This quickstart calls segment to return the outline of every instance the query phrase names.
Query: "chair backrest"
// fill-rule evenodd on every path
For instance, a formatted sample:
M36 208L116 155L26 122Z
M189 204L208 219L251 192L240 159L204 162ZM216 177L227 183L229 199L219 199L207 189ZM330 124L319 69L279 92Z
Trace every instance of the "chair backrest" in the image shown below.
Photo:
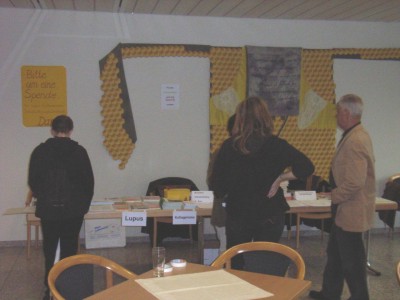
M246 243L240 244L228 249L215 259L211 266L219 268L230 268L231 266L230 262L233 257L239 254L247 252L258 251L268 251L278 253L288 258L295 264L297 271L296 278L300 279L304 279L305 273L305 264L303 259L301 255L295 250L285 245L277 243L269 242L250 242Z
M106 288L113 286L113 273L114 273L126 279L136 278L137 275L111 260L100 256L89 254L79 254L65 258L56 263L49 272L48 281L51 294L55 300L62 300L68 297L69 298L81 299L90 296L93 292L93 267L98 266L104 269L105 274ZM65 291L69 294L73 294L75 296L65 295ZM92 284L92 286L87 285Z
M190 199L191 190L185 186L179 187L181 186L164 186L163 189L163 196L169 200L187 201L191 200Z
M388 182L392 182L400 180L400 173L397 173L393 175L388 178Z
M389 177L386 183L384 191L382 197L391 200L396 201L399 205L400 203L400 174L396 174L390 177Z
M185 185L158 185L157 188L157 195L161 197L164 197L169 199L184 200L185 197L189 197L185 200L189 200L191 191L192 189L192 185L188 185L184 184Z
M186 225L176 226L171 224L167 224L172 218L170 217L168 222L163 224L162 221L159 225L155 236L154 231L153 218L147 218L147 227L142 227L141 232L150 234L150 239L154 244L154 238L156 238L157 242L161 242L164 238L169 237L178 237L187 238L190 231L193 239L197 239L197 228L191 225ZM176 187L189 189L191 191L197 191L199 190L195 183L191 180L187 178L179 177L165 177L154 180L149 183L148 188L146 194L148 196L157 196L164 197L164 191L165 187ZM157 218L157 221L160 222L161 218ZM188 230L188 226L191 228Z
M400 286L400 260L397 264L396 271L397 279Z
M164 177L166 178L161 178L150 182L147 190L146 195L152 196L163 196L164 187L167 186L174 187L172 186L179 187L177 186L182 187L190 189L192 191L198 191L197 187L193 181L189 179L180 177Z

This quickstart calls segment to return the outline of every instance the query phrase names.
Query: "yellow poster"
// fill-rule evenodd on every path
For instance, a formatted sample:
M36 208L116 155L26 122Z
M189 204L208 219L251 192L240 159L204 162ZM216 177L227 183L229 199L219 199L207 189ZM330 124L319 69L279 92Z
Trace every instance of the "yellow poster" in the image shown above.
M23 122L24 126L29 127L50 126L53 119L57 116L62 114L66 115L67 113L66 75L66 70L64 66L21 66L21 82L22 104Z

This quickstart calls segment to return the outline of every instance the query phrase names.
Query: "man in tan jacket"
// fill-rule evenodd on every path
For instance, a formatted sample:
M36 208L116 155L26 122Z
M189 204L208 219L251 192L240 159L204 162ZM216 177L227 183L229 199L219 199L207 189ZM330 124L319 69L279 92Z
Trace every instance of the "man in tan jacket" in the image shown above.
M366 275L366 255L363 240L363 233L372 227L375 208L375 176L374 157L372 143L369 135L361 124L361 118L363 106L362 99L356 95L349 94L342 97L337 104L337 124L344 131L333 158L330 179L332 187L332 212L334 220L331 231L327 249L327 263L325 267L322 287L322 291L310 291L310 297L314 299L323 299L336 300L340 299L345 280L349 288L351 295L350 300L368 300L369 296Z

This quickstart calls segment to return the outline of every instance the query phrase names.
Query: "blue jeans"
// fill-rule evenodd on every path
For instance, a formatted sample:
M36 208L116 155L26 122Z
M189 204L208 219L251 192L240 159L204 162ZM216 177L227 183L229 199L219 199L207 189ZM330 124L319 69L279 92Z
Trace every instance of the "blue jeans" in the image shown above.
M333 224L330 233L327 249L327 263L325 267L323 280L322 293L327 299L338 300L341 296L345 279L349 288L351 296L348 300L368 300L369 298L366 274L366 256L362 233L360 232L351 232L345 231Z

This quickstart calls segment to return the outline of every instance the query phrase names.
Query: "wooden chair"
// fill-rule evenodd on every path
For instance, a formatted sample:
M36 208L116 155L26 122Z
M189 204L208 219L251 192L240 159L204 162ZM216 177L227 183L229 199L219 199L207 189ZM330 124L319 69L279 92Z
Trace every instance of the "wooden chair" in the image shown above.
M215 259L211 266L219 268L223 268L224 267L230 269L231 267L231 259L235 256L246 252L257 251L266 251L275 252L283 255L289 258L295 265L297 270L296 277L298 279L304 279L305 273L305 264L303 259L301 255L295 250L285 245L277 243L269 242L250 242L237 245L229 249L228 249Z
M399 284L400 286L400 260L397 264L396 272L397 278Z
M180 201L190 201L190 186L185 185L181 186L177 185L170 186L166 185L158 188L160 196L169 198L168 194L174 195L172 199ZM158 230L158 223L170 224L174 223L171 217L153 217L153 246L155 247L157 246ZM188 224L189 238L193 242L192 226Z
M68 297L72 297L81 299L89 296L94 293L93 287L83 286L78 283L88 283L84 280L91 276L86 276L85 270L80 269L79 271L76 267L81 266L92 267L92 272L94 266L99 266L105 273L106 288L113 286L113 277L114 273L125 279L132 279L137 278L137 275L111 260L100 256L89 254L79 254L65 258L55 264L49 272L48 283L51 294L55 300L63 300ZM74 296L61 295L67 291L74 293ZM63 277L68 270L73 271L66 275L69 275ZM87 289L84 291L81 289Z
M400 177L400 173L396 173L388 178L386 182L382 197L396 202L399 204L398 210L400 210ZM379 218L383 221L384 225L389 227L389 235L392 236L394 231L396 214L396 210L392 211L378 211Z
M155 217L153 218L147 218L148 222L146 227L142 227L142 232L150 235L152 246L155 246L166 237L188 237L192 240L197 231L197 225L186 225L172 226L172 217ZM189 191L198 191L197 187L193 181L189 179L180 177L163 177L150 182L146 194L148 196L158 196L163 197L165 188L186 188L191 190Z
M309 219L320 220L321 224L321 240L323 240L324 230L324 221L332 218L332 214L330 212L328 213L297 213L296 220L296 249L300 248L299 247L300 241L300 229L301 219ZM306 189L307 191L314 190L313 183L313 176L315 176L316 175L312 175L307 178L305 191ZM315 184L318 185L318 182Z
M32 225L35 229L35 247L38 248L39 244L39 231L41 224L40 219L36 217L32 214L28 214L26 215L27 233L27 239L26 243L27 249L27 257L30 258L31 252L31 233Z

